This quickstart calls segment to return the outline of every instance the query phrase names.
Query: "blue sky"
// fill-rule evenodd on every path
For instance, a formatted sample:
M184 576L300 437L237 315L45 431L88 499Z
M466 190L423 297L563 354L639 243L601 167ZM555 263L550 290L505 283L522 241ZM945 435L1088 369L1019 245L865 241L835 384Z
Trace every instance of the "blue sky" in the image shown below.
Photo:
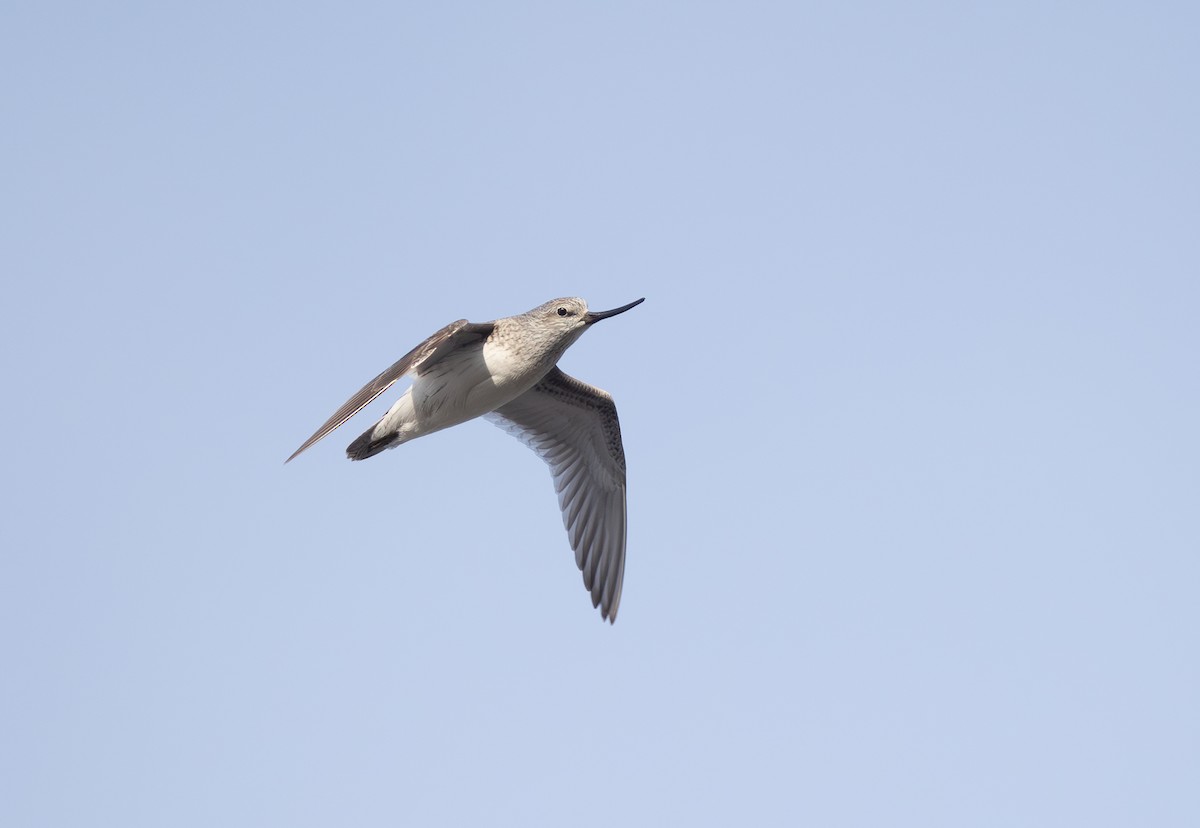
M532 824L923 826L1195 825L1200 818L1200 437L1200 154L1200 14L1187 3L827 4L37 4L0 12L0 259L5 277L0 356L7 388L0 538L0 823L25 826ZM360 385L447 321L507 316L567 294L606 309L646 295L646 304L587 333L560 365L616 397L629 465L629 550L620 620L611 628L591 608L568 548L547 470L530 451L488 423L470 423L354 465L341 452L393 395L285 468L281 461Z

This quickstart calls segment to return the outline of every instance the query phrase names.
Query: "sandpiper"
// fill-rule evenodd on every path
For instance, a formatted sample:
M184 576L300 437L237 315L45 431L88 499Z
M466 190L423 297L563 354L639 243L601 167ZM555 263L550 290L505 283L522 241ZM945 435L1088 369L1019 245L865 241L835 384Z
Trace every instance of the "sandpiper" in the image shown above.
M615 623L622 589L626 540L626 468L617 412L610 394L565 374L556 366L563 353L595 322L624 312L643 302L644 298L608 311L590 312L583 298L563 298L547 302L524 314L479 324L460 319L439 330L360 389L284 462L289 461L335 430L400 379L411 374L412 384L385 415L346 448L350 460L363 460L418 437L483 416L523 441L549 465L569 539L594 607L599 607L602 618Z

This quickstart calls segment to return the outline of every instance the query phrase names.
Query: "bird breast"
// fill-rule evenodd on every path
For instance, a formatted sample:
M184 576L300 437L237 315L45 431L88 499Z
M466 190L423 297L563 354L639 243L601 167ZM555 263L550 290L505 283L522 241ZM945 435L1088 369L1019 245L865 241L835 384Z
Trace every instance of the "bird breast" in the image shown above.
M416 378L411 389L415 418L421 424L420 431L436 430L486 414L505 404L526 391L545 373L504 346L489 340L480 348L449 355Z

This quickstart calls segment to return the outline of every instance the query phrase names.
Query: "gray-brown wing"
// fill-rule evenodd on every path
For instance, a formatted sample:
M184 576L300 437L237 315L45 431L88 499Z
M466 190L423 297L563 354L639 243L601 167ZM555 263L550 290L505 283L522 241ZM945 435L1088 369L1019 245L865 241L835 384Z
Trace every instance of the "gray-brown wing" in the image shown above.
M288 462L339 427L405 375L414 370L419 374L454 350L480 342L490 336L494 329L494 323L472 323L462 319L448 325L431 336L369 382L348 400L309 438L284 462Z
M622 589L626 544L626 468L616 407L608 393L568 376L555 366L535 387L485 417L528 444L550 467L564 521L575 556L594 605L600 607L602 617L615 623Z

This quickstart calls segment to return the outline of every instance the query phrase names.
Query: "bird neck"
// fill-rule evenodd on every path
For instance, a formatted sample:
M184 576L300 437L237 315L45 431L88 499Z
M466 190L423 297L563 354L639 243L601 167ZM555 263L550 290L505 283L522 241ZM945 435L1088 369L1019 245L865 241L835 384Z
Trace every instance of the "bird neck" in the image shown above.
M533 365L554 365L562 355L583 333L583 329L568 331L547 327L534 321L517 317L497 321L495 332L495 339L498 344Z

